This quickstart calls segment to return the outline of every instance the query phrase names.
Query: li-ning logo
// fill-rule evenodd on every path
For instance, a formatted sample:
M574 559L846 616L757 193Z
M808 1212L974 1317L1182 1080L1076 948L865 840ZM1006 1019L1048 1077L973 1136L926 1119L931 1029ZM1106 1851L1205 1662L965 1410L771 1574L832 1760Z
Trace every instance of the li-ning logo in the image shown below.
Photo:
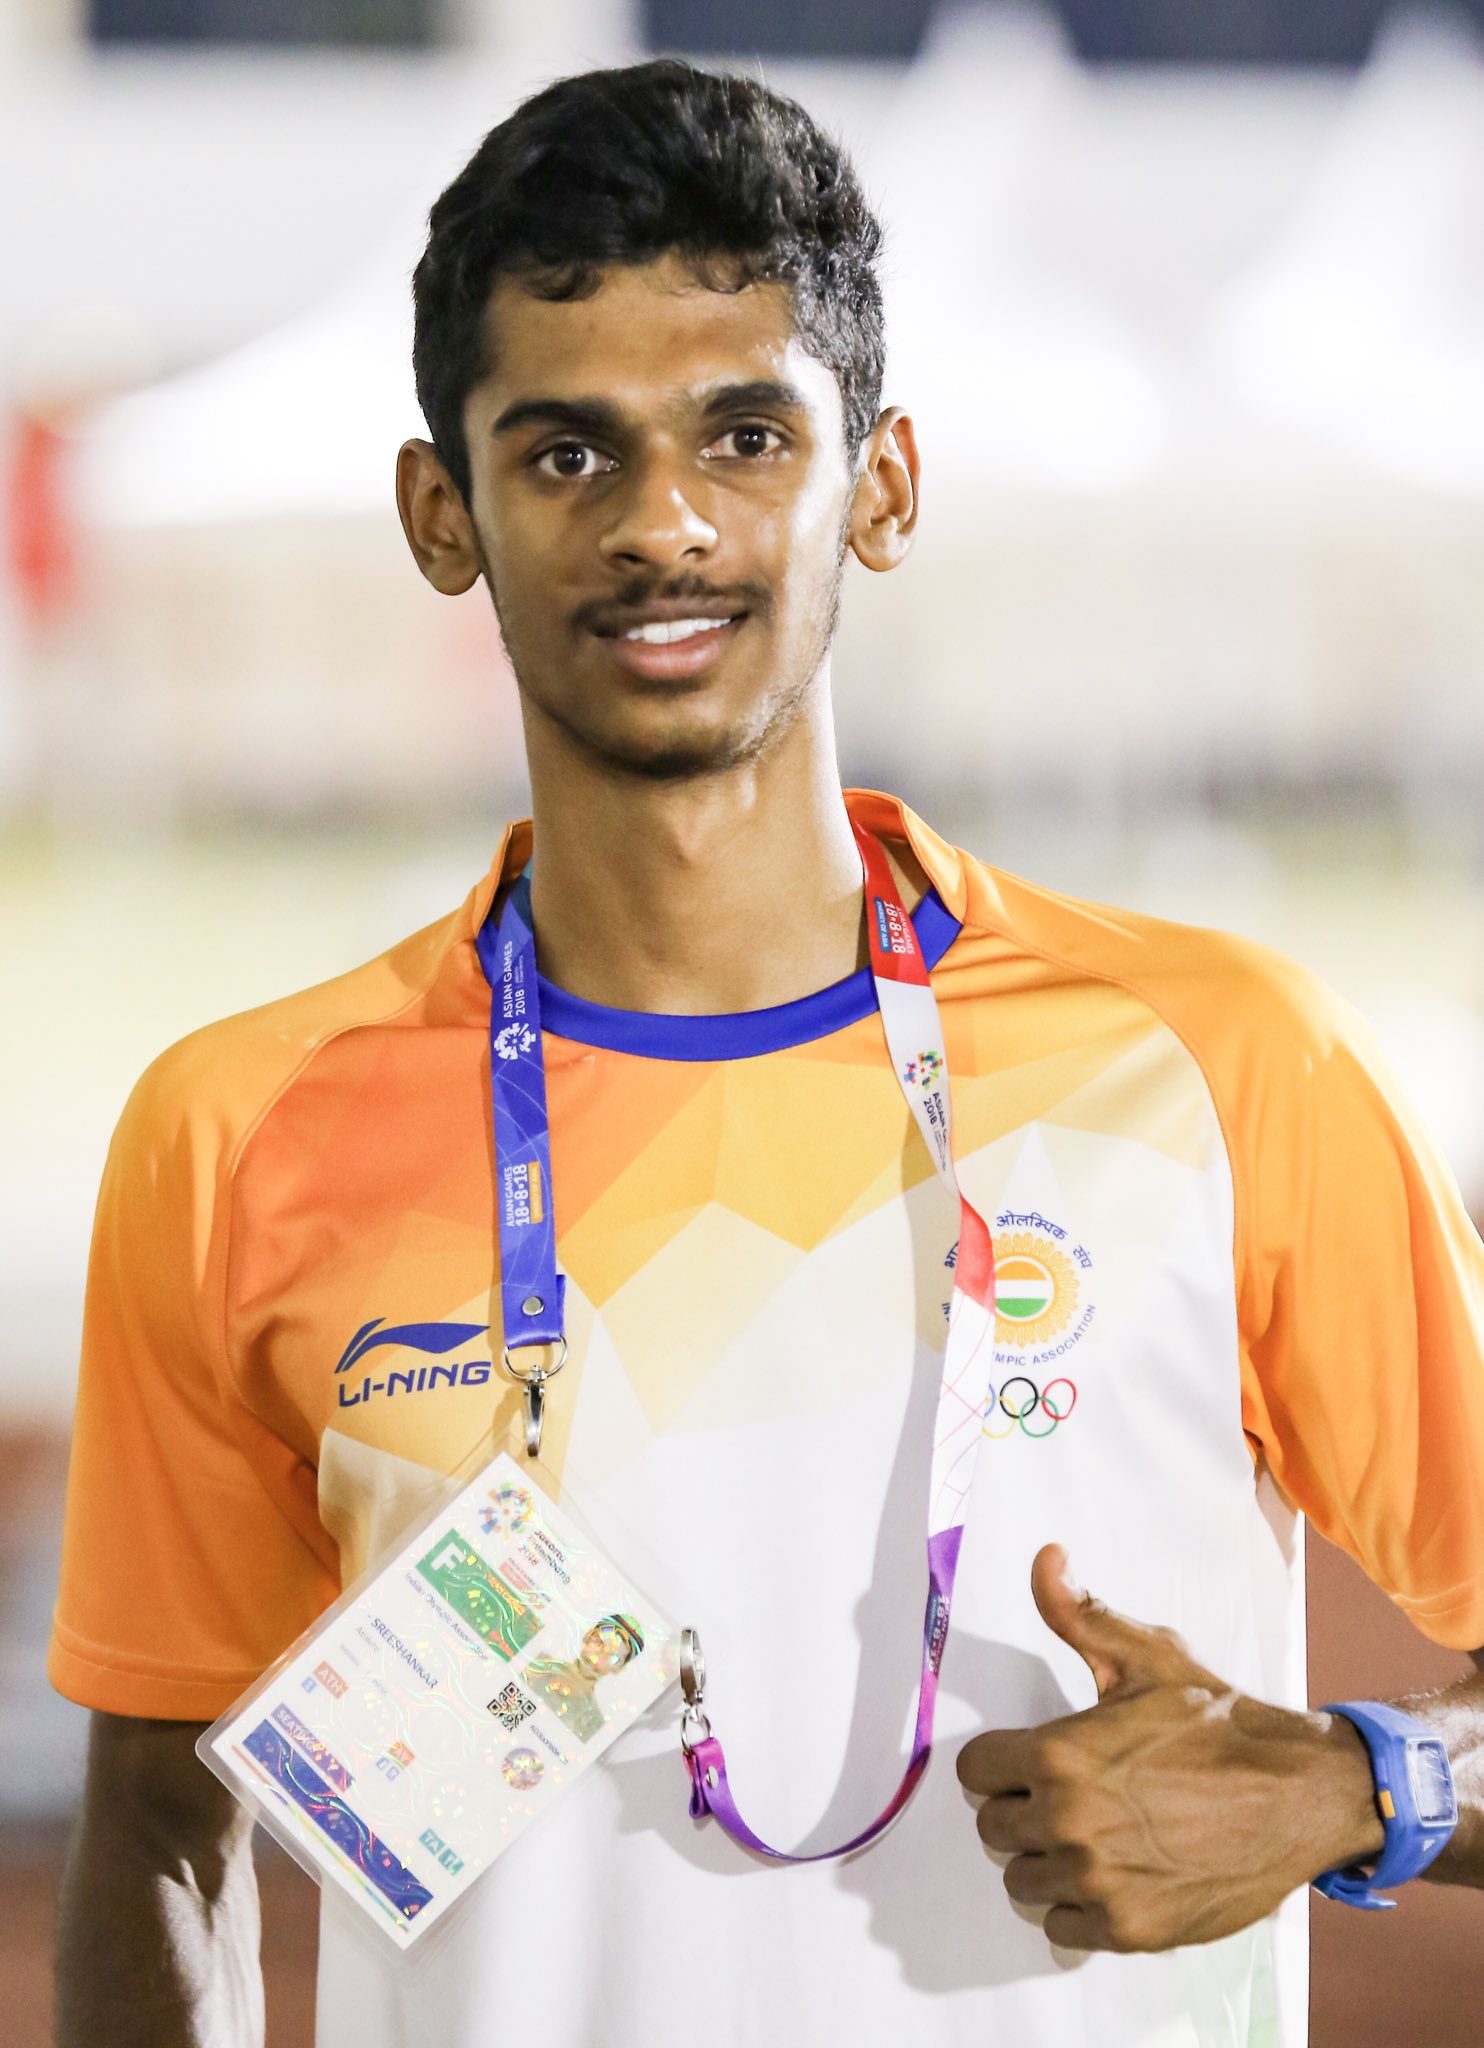
M877 896L874 900L879 947L882 951L899 955L911 955L914 950L914 935L905 913L898 905L888 903Z
M908 1061L903 1071L903 1077L908 1087L918 1086L925 1092L935 1086L943 1072L944 1060L936 1051L929 1049L920 1052L915 1058Z
M528 1025L511 1024L502 1028L495 1038L494 1043L495 1052L502 1061L509 1061L529 1053L535 1044L535 1035Z
M379 1317L361 1326L346 1348L336 1366L335 1375L346 1376L376 1348L390 1346L441 1356L487 1334L488 1326L449 1322L386 1326ZM354 1392L345 1376L338 1389L338 1406L346 1408L381 1395L422 1393L440 1387L466 1387L482 1385L489 1380L492 1368L488 1359L476 1357L463 1361L390 1372L385 1379L372 1379L368 1370Z

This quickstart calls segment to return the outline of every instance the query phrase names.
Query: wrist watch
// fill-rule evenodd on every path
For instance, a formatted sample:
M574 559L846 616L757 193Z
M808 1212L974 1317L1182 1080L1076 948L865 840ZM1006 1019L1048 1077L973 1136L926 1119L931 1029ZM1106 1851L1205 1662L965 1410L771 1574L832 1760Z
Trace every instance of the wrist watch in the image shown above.
M1457 1825L1458 1807L1446 1748L1440 1738L1422 1721L1391 1706L1369 1701L1329 1704L1321 1710L1346 1717L1358 1729L1370 1752L1377 1806L1386 1833L1382 1853L1370 1871L1360 1864L1333 1869L1312 1880L1324 1896L1367 1910L1394 1908L1396 1901L1377 1894L1418 1876L1439 1854Z

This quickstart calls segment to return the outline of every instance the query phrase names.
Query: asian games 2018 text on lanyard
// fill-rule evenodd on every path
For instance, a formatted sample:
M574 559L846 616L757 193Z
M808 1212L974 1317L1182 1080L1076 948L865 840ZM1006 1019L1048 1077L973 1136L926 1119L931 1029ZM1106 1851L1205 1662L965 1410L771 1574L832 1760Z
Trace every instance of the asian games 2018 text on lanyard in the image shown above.
M793 1857L764 1843L744 1822L731 1795L722 1747L702 1708L703 1666L691 1631L682 1654L682 1746L691 1777L691 1813L712 1816L744 1847L780 1861L818 1861L860 1850L900 1814L920 1779L930 1752L938 1678L993 1360L994 1270L991 1234L959 1188L953 1162L947 1064L941 1020L913 923L902 904L881 845L856 825L864 878L871 974L887 1045L901 1087L940 1176L959 1202L960 1231L937 1411L928 1503L928 1591L913 1746L902 1780L884 1812L840 1847L805 1857ZM476 944L491 990L491 1062L505 1367L527 1390L527 1451L539 1450L544 1387L565 1362L564 1277L557 1270L539 992L527 876L510 890L499 920L486 920ZM533 1345L556 1356L523 1369L512 1354Z

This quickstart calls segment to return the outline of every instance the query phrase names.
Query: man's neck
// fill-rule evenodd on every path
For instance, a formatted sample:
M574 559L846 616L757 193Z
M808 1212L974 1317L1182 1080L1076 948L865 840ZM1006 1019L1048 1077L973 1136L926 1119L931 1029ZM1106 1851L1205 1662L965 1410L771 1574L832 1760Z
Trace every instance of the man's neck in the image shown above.
M861 867L836 768L826 691L764 756L717 774L688 780L648 782L593 762L560 733L530 734L534 826L532 905L542 974L573 995L620 1009L696 1015L746 1011L798 999L845 977L866 962ZM922 895L926 880L910 855L894 848L893 868L909 909Z

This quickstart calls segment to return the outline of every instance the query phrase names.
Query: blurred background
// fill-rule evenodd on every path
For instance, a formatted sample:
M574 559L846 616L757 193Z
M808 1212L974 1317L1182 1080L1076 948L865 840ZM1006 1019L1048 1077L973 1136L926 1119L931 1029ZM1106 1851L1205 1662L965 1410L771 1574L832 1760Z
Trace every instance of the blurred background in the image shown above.
M1306 960L1368 1013L1480 1214L1484 1190L1484 3L1424 10L1367 0L1067 0L1035 6L856 0L11 0L0 13L0 956L8 962L0 1062L0 2004L14 2048L50 2040L47 1930L87 1717L48 1694L43 1671L91 1210L108 1137L134 1076L161 1047L206 1020L343 970L454 905L488 863L500 821L525 806L515 698L486 600L435 598L406 555L391 497L395 447L422 427L411 380L409 281L428 205L485 132L528 90L565 71L669 49L751 69L804 100L852 149L888 226L889 398L916 413L927 474L919 548L898 575L850 582L836 668L846 779L893 787L960 844L1054 887L1252 934ZM1315 2048L1476 2043L1484 1899L1418 1886L1395 1916L1314 1906ZM1313 1547L1313 1697L1371 1695L1457 1674L1332 1552ZM314 1944L303 1878L272 1849L263 1858L272 2048L307 2045Z

